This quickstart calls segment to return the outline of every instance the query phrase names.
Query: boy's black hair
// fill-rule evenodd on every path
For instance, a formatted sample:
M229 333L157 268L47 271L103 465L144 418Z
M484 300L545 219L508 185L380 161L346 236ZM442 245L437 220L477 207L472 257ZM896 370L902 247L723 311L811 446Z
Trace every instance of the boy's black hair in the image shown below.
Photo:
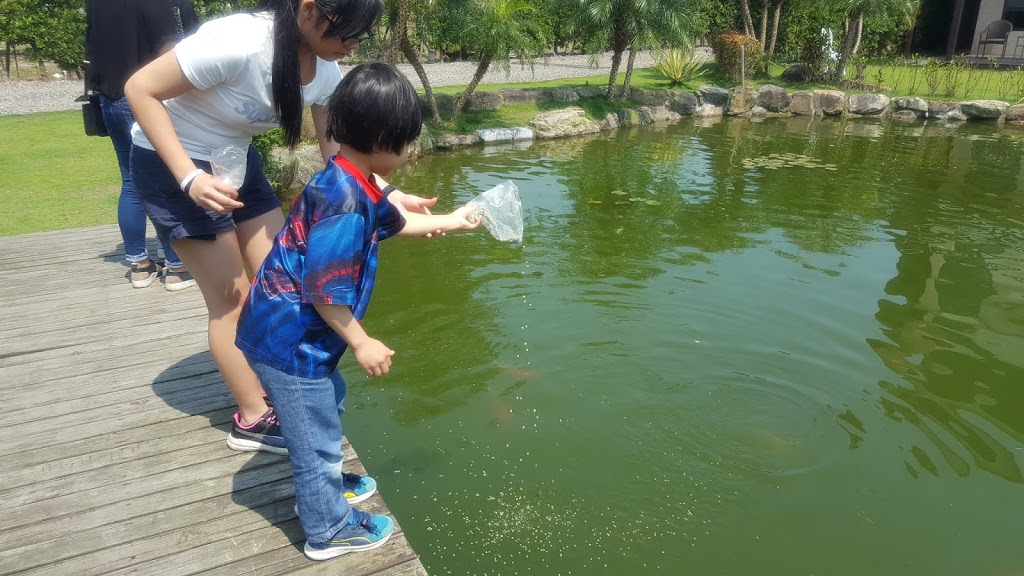
M332 95L328 105L328 122L326 135L338 143L345 144L360 152L368 154L380 151L400 154L408 144L416 140L422 129L422 111L419 97L410 81L394 67L385 63L376 62L357 66L346 74Z

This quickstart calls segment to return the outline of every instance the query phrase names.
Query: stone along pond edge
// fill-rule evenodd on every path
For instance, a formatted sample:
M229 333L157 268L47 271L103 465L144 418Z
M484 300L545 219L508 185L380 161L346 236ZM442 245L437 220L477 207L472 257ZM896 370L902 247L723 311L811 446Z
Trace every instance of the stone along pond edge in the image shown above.
M599 121L588 119L584 110L570 104L581 99L603 95L604 90L598 87L527 90L512 89L474 94L470 108L478 110L495 110L506 104L561 102L569 104L567 108L540 113L525 127L480 129L471 134L440 134L421 139L421 148L442 150L471 145L557 138L602 132L625 126L645 125L665 121L677 121L684 117L767 117L822 116L858 118L884 118L902 122L937 120L950 123L976 121L1024 124L1024 104L1013 105L999 100L978 100L964 101L926 100L919 97L891 97L876 93L847 93L836 90L799 90L791 93L776 85L765 85L756 90L749 87L724 88L705 86L696 91L633 89L628 99L638 107L621 109Z
M483 144L510 143L594 134L624 127L678 121L684 118L744 117L751 118L814 117L876 118L906 123L930 120L951 124L966 122L986 122L1024 126L1024 105L995 100L950 101L946 100L928 100L918 97L890 97L877 93L849 93L828 89L787 92L784 88L768 84L756 89L749 87L722 88L704 85L698 91L633 89L627 101L637 104L636 108L623 108L598 121L588 118L585 111L572 103L583 99L603 96L604 89L596 86L544 89L506 89L495 92L475 92L468 106L473 110L496 110L506 104L561 103L567 107L540 113L524 127L480 129L468 134L435 133L426 124L413 156L436 150L446 150ZM284 189L304 184L322 165L317 145L306 145L291 153L281 148L275 151L281 171L269 176Z

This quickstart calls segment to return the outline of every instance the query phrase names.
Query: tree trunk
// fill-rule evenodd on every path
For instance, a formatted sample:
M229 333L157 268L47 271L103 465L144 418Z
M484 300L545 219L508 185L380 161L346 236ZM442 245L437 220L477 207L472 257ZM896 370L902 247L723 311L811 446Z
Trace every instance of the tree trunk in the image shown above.
M856 56L859 50L860 45L862 37L864 20L865 16L864 11L860 11L858 15L856 28L855 33L855 41L852 49L851 56Z
M626 72L623 89L623 98L629 98L631 82L636 53L632 44L629 49L629 56L628 56Z
M744 33L747 35L753 35L754 31L754 27L751 16L749 0L741 0L740 3L741 7L741 11L744 27Z
M440 126L442 122L435 97L428 77L408 36L409 4L408 0L400 0L398 10L398 21L395 27L395 33L398 39L399 47L401 52L411 64L420 80L431 108L432 118L431 122L435 126Z
M774 9L772 29L768 51L769 56L774 55L779 28L783 3L784 0L777 0L775 4Z
M912 16L910 28L908 32L904 48L904 56L909 57L911 53L912 45L913 40L916 27L917 13Z
M613 58L612 58L610 75L606 95L606 99L610 102L614 100L614 93L618 70L620 66L623 51L616 48L613 53Z
M769 13L769 0L762 0L762 5L760 33L760 37L758 38L762 52L765 52L766 48L766 44Z
M6 47L5 60L5 66L6 74L7 78L10 78L11 51L10 42L5 42Z
M486 73L492 60L492 56L488 55L482 57L478 65L470 84L467 87L459 96L456 101L451 119L453 120L457 118L470 99L474 90Z
M836 68L833 74L833 82L837 84L842 81L849 59L853 56L852 52L854 43L855 32L848 18L844 24L844 33L840 48L838 60L836 64Z

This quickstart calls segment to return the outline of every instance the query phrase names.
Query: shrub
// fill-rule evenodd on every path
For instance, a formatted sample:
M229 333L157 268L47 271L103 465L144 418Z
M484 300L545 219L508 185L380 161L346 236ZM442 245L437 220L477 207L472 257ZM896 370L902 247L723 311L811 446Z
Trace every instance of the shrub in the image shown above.
M830 29L822 29L819 33L806 35L800 42L798 57L799 62L806 66L808 76L807 80L825 81L839 78L843 75L837 70L839 54L836 49L837 40Z
M752 71L756 70L762 53L759 41L754 36L747 36L731 30L714 35L710 43L715 56L717 69L724 75L734 81L740 81L743 76L742 61L745 60L747 70ZM745 49L745 55L741 54Z
M655 54L655 68L670 81L670 86L675 87L689 82L703 75L703 62L695 58L693 51L676 48L671 48Z
M271 174L280 169L275 157L272 152L275 147L279 147L284 145L283 134L280 128L276 128L253 138L252 143L253 147L259 152L263 160L263 169L265 174Z

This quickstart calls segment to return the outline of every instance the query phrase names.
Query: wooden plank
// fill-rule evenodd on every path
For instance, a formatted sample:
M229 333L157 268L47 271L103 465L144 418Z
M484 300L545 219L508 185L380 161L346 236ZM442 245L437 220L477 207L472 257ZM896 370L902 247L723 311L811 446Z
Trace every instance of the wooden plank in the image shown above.
M99 527L123 522L138 517L176 509L185 505L276 481L290 479L291 469L287 459L261 453L254 454L247 460L248 455L237 453L216 462L213 468L206 470L203 479L189 478L179 473L177 480L182 482L160 492L146 491L146 497L119 498L120 490L112 494L108 492L106 501L99 495L92 495L96 501L103 501L102 505L89 508L78 507L75 511L61 515L60 507L32 505L32 512L40 515L29 519L23 514L24 509L5 512L5 515L15 513L17 517L4 521L12 527L0 530L0 540L10 549L26 546L41 541L52 540L89 532Z
M8 355L0 355L0 369L19 364L28 363L34 363L41 357L58 357L66 355L72 356L86 352L101 350L107 350L112 353L119 348L125 350L140 342L148 342L188 332L206 332L207 326L205 322L200 326L184 322L172 325L162 324L151 325L148 329L134 331L130 334L105 335L101 338L99 334L95 340L81 343L61 346L50 346L43 342L36 342L31 350L23 347L16 352L12 350Z
M52 400L44 405L6 411L0 426L0 431L14 427L23 428L26 424L42 420L51 420L54 428L66 424L72 416L74 421L82 424L106 418L125 409L137 410L158 409L199 398L204 398L219 394L226 387L219 372L211 372L191 377L173 380L162 380L156 383L146 383L116 391L62 401ZM160 392L154 397L154 387L162 388Z
M72 363L66 354L36 354L31 363L17 364L2 368L2 373L8 380L0 379L0 390L13 390L18 388L62 380L83 375L101 374L114 369L132 366L175 367L196 362L209 360L207 333L198 331L170 335L162 339L140 340L132 345L131 354L117 353L112 355L110 348L100 348L89 351L78 351ZM176 360L176 350L180 350L180 360ZM205 352L204 358L197 357ZM13 380L19 381L14 385Z
M115 335L122 340L159 330L166 334L177 333L179 328L170 324L185 323L194 329L198 323L203 328L208 326L206 308L150 314L140 317L105 321L102 325L88 325L70 326L62 331L58 329L0 340L0 357L12 357L31 353L35 351L69 347L93 342L106 334Z
M143 318L151 315L172 312L187 313L206 308L201 299L185 298L126 298L115 302L107 301L84 302L80 303L67 302L63 314L56 314L56 307L51 306L44 314L35 315L22 313L21 317L11 315L9 319L17 321L0 324L0 339L4 339L87 325L90 323L94 325L101 319L126 319Z
M245 570L243 566L233 565L242 560L255 557L265 550L282 550L282 555L295 559L293 567L287 557L289 572L310 562L302 555L299 544L304 538L298 519L294 518L275 526L266 527L247 533L244 537L215 542L166 557L109 572L109 576L147 575L151 574L174 575L209 574L219 567L230 564L232 570ZM387 568L413 560L415 555L408 546L403 533L392 536L392 540L376 550L345 555L329 561L335 574L356 575L372 574L382 568ZM258 565L246 573L260 574L264 573Z
M398 525L393 540L376 552L354 554L324 563L309 563L301 553L302 531L293 511L294 491L288 459L272 455L231 452L224 444L236 406L208 352L206 308L199 290L171 294L158 286L136 291L129 286L117 226L102 227L0 239L0 387L5 397L5 419L0 425L8 433L0 485L0 574L235 573L245 570L261 574L320 573L419 575L426 573ZM379 513L389 513L379 494L358 507ZM346 443L346 469L363 473L362 465ZM148 241L151 254L156 254L156 241Z
M4 455L4 466L10 470L39 466L48 474L57 473L62 474L96 468L130 459L136 454L147 454L145 442L167 438L173 441L174 436L192 433L197 430L210 427L222 427L226 432L237 407L233 405L203 414L152 422L139 427L118 429L98 436L80 437L64 442L56 442L30 449Z
M312 575L321 574L355 576L378 574L425 574L425 572L388 572L398 567L411 563L419 564L418 558L409 545L405 533L396 527L396 532L388 542L378 549L365 552L351 553L328 561L316 562L306 559L301 550L300 540L294 547L283 547L248 557L211 569L206 569L201 573L207 576L231 576L239 574L258 574L262 576L273 576L287 574L297 574Z
M122 567L188 550L197 546L232 538L264 527L294 519L294 487L289 477L243 490L191 503L175 509L154 513L47 542L41 542L11 550L0 551L0 574L7 574L17 568L35 568L26 574L105 574ZM386 513L386 506L379 496L360 504L360 508L375 513ZM359 473L366 473L358 461L346 459L346 469Z
M209 354L204 343L183 347L176 347L169 350L157 350L134 356L134 364L82 374L25 383L6 392L4 404L7 410L14 411L35 406L39 403L39 394L45 394L50 403L95 398L97 389L112 392L139 387L151 387L162 382L216 373L218 369ZM163 358L182 357L181 361L169 365Z
M90 489L97 489L109 486L117 486L119 491L121 483L165 474L170 471L199 464L223 457L222 451L228 450L224 441L224 434L220 433L217 438L198 446L165 452L145 458L138 458L122 463L80 473L36 482L0 492L0 501L4 501L4 507L9 509L70 495L76 495L86 487Z
M226 389L209 392L210 396L197 396L173 407L165 405L142 411L131 409L120 413L109 411L102 414L92 414L85 420L90 426L79 426L79 418L75 416L67 416L35 422L21 426L18 430L19 436L8 440L7 446L9 455L25 450L36 450L43 447L71 442L84 438L95 438L121 430L126 430L146 425L159 420L169 420L186 415L194 416L234 407L235 402Z
M43 484L56 479L64 480L70 476L81 474L88 474L126 463L168 453L177 450L182 450L204 445L218 448L225 443L229 428L222 423L219 428L211 427L201 427L181 433L136 442L103 451L70 456L54 451L58 459L13 467L0 478L0 494L11 489L36 483ZM94 478L89 475L89 482L95 482ZM60 451L62 445L55 447Z

